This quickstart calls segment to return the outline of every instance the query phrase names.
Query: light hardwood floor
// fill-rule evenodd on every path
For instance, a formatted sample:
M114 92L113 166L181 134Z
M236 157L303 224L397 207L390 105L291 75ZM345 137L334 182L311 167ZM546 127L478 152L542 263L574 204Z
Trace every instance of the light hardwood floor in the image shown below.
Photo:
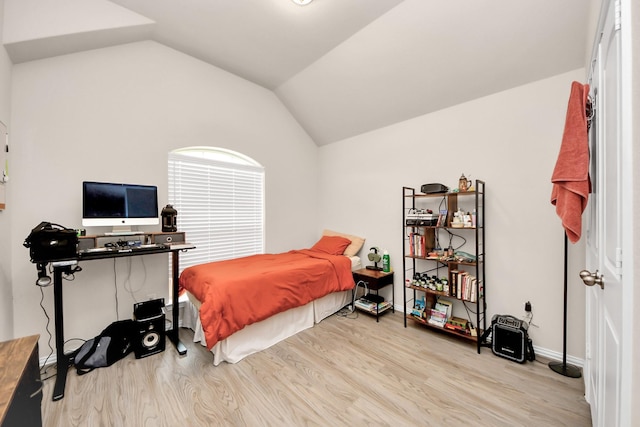
M188 349L188 354L181 358L169 343L165 352L137 360L132 354L108 368L101 368L81 377L69 370L65 399L52 403L53 380L46 381L42 406L44 426L365 426L591 426L589 407L584 398L583 379L566 378L550 370L542 360L520 364L496 356L486 347L478 355L473 345L414 325L404 328L401 312L385 314L377 324L374 318L361 313L355 318L332 316L314 327L238 363L213 366L211 354L198 344L192 344L192 331L181 330L180 334Z

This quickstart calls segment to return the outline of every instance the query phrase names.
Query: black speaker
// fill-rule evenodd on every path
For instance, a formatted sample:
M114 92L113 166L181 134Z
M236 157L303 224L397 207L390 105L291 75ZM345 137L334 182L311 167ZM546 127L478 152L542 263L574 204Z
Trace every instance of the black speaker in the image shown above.
M528 323L509 315L494 315L492 321L492 350L495 355L506 358L519 363L522 363L529 359L528 350L529 346L528 329Z
M134 316L136 331L136 335L134 341L134 354L137 359L149 356L164 351L166 342L165 333L164 299L162 298L134 304Z

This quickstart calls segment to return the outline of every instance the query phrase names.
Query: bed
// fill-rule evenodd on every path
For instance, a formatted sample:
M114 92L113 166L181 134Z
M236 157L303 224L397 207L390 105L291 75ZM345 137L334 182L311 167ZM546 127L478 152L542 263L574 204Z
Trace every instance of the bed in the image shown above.
M235 363L252 354L267 348L301 331L309 328L347 305L351 300L354 283L351 272L362 267L358 253L365 240L355 236L325 230L320 240L311 248L291 251L279 254L265 254L192 266L184 270L180 276L180 289L188 297L182 312L182 326L194 330L194 341L208 348L213 354L214 366L224 362Z

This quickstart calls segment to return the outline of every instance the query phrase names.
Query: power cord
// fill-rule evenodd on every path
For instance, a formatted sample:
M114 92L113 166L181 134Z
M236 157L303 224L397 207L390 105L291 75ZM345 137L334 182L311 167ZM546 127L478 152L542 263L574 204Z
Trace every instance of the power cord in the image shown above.
M356 283L356 285L352 294L352 299L351 303L348 308L344 307L334 314L338 316L353 319L357 318L358 314L355 308L355 302L358 298L357 295L359 287L363 287L365 292L364 295L367 295L368 289L367 282L361 280ZM349 317L353 314L354 316Z
M47 344L50 350L50 351L46 358L40 371L40 377L47 373L48 368L47 363L53 354L54 350L51 344L53 337L49 327L51 319L46 310L43 303L44 301L44 292L43 287L39 287L41 295L41 298L39 304L46 318L46 324L45 328L48 335L48 339ZM44 379L51 378L48 377Z

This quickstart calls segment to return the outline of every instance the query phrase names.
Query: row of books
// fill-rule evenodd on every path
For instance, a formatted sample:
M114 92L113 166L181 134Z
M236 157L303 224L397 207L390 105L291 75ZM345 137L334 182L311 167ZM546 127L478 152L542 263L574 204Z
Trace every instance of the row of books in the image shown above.
M478 291L481 297L482 295L482 283L480 283L480 289L478 289L478 279L467 271L452 270L451 272L450 295L460 299L472 302L477 302L478 296Z
M428 248L426 248L426 240L425 236L419 233L410 233L409 238L409 252L410 256L421 257L427 257Z

